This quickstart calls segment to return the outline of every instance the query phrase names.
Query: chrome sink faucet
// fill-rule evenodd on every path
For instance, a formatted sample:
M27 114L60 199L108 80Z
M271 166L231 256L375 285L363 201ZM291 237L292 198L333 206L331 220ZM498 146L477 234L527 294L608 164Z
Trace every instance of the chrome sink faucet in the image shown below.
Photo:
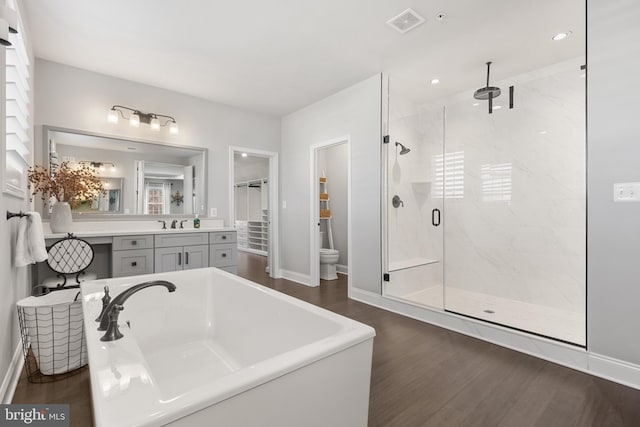
M162 280L155 280L146 282L130 287L111 300L103 309L101 315L95 320L100 322L98 329L100 331L106 331L105 335L101 337L101 341L114 341L123 337L118 327L118 320L119 312L123 310L125 301L134 294L143 289L154 286L165 286L169 292L173 292L177 289L173 283ZM108 294L108 288L105 287L105 290Z

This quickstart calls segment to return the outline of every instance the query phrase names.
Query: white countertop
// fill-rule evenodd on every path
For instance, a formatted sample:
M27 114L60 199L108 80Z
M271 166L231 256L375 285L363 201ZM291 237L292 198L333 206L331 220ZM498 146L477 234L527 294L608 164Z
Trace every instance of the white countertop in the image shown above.
M77 237L100 237L154 234L169 234L192 233L213 232L236 231L235 227L225 227L223 220L202 220L201 228L193 228L193 222L189 221L183 229L178 228L174 229L168 228L163 230L161 224L154 221L120 221L82 222L78 221L73 223L72 230L73 235ZM66 237L68 233L52 233L48 223L43 222L44 235L45 239L58 239Z
M211 232L236 231L235 227L212 227L202 228L196 229L192 228L178 229L168 229L164 230L160 229L144 229L136 230L116 231L114 230L77 232L73 231L72 232L75 237L95 237L118 236L137 235L160 234L173 234L188 233ZM50 233L44 235L45 239L50 239L63 238L68 235L65 233Z

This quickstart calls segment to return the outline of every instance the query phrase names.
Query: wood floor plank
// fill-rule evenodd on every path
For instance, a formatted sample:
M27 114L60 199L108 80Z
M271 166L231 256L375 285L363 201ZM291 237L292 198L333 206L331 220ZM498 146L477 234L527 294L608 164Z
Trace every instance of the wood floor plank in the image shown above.
M265 271L266 258L251 254L239 253L239 275L266 286L372 326L376 329L372 365L369 417L369 426L415 427L430 426L483 426L522 427L577 426L640 427L640 391L598 378L470 337L370 306L347 298L347 278L342 274L337 281L321 282L320 288L312 288L281 279L271 279ZM71 407L71 426L92 427L89 375L88 371L59 382L47 384L29 384L24 376L20 380L14 398L14 403L69 403Z

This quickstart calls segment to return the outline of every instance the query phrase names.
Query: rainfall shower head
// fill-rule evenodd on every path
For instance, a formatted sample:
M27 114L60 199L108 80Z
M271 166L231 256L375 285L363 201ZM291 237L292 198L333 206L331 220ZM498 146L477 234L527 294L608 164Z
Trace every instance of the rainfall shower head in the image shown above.
M398 142L395 142L395 145L396 147L399 146L401 147L400 155L404 155L410 152L411 151L410 149L406 147L402 144Z
M485 100L494 99L498 97L501 93L500 87L489 86L490 71L490 67L493 62L487 62L487 73L486 86L478 89L474 93L474 98L478 100Z

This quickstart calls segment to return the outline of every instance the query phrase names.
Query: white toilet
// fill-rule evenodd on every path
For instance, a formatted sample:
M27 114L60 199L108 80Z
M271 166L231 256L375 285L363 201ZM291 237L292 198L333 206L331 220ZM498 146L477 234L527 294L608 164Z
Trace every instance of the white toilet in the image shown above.
M324 232L320 232L320 279L325 280L337 280L336 266L339 258L339 251L332 249L322 248Z

